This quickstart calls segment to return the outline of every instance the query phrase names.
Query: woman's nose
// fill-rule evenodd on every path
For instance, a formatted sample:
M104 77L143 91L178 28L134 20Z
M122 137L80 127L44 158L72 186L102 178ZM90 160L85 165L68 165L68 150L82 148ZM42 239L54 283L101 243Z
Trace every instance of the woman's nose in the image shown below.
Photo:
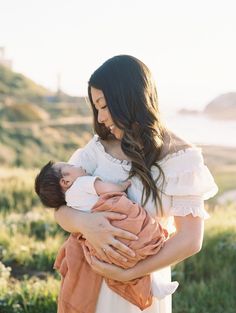
M104 123L106 120L106 113L101 111L99 112L98 113L98 117L97 120L98 118L98 123Z

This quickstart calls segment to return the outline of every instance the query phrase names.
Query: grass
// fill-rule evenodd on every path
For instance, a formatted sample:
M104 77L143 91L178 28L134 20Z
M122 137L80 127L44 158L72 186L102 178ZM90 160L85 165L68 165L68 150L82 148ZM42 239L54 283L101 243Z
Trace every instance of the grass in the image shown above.
M40 313L44 312L51 313L56 313L56 302L59 289L59 281L54 278L49 276L46 280L41 280L35 277L28 279L27 275L22 281L18 281L14 279L9 279L8 284L9 289L5 290L1 289L0 294L0 313Z
M180 282L180 286L173 298L173 313L197 313L201 312L208 313L235 313L236 303L236 299L233 292L236 288L236 231L235 227L236 223L236 203L226 207L216 207L211 213L211 218L206 223L206 229L203 247L200 253L190 258L176 266L173 271L173 278Z
M235 170L229 171L217 171L214 176L216 182L219 188L219 192L218 195L222 194L223 193L228 190L232 189L236 189L236 168Z
M210 169L214 176L214 178L219 188L218 196L228 190L236 188L236 149L234 148L227 147L207 146L203 146L202 149L205 161L207 165Z
M37 172L36 170L24 170L21 168L5 169L0 169L0 189L1 193L0 198L0 203L1 211L6 213L14 210L14 212L26 212L32 209L32 207L39 203L38 199L34 191L34 178Z
M206 229L203 247L201 252L174 267L172 272L173 278L179 281L180 285L173 297L173 313L197 313L201 312L212 313L235 313L236 301L234 294L236 287L236 228L236 203L226 207L215 206L211 213L211 218L206 221ZM17 224L24 213L15 215L11 213L8 218L1 215L1 220L5 219L9 222L5 226L1 225L0 245L6 252L1 256L0 269L0 313L18 313L22 312L39 313L47 312L56 313L56 301L59 285L59 277L52 272L52 265L57 249L64 238L60 233L54 236L47 236L46 240L41 240L30 237L23 227L16 227L14 235L8 229L13 220ZM26 217L31 221L43 220L50 224L50 212L43 212L41 208L35 208L31 217Z
M0 258L5 265L18 269L16 271L25 272L33 270L42 271L52 271L53 263L59 247L65 239L66 233L54 222L53 211L40 208L35 208L32 212L24 213L20 213L0 214Z

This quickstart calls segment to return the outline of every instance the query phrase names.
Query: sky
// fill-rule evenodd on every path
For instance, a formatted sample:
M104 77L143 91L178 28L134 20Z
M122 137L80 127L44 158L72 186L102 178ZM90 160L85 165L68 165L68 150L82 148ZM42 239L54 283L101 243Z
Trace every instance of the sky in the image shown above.
M13 69L24 74L40 84L52 90L57 90L57 78L59 73L61 78L61 88L66 92L72 95L87 95L87 81L94 70L110 57L119 54L130 54L140 59L151 69L157 85L160 107L165 111L172 111L182 108L196 109L201 110L212 100L219 95L227 92L236 91L236 42L235 38L236 30L236 0L230 0L164 0L68 0L0 0L0 46L6 47L6 57L13 59Z

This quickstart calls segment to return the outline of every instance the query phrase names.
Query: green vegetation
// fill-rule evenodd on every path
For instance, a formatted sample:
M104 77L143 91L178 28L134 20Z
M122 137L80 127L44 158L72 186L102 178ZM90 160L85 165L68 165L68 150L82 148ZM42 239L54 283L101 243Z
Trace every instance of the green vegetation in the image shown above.
M18 98L18 101L28 100L35 101L41 101L43 97L49 94L49 91L45 88L36 84L31 80L27 78L21 74L14 72L2 65L0 65L0 90L1 100L6 97L14 99Z
M25 121L23 122L32 121L41 121L49 119L49 114L44 110L38 106L28 103L24 103L20 105L18 104L13 104L6 106L4 106L0 112L1 112L1 118L4 122L4 120L9 121L20 121L18 122Z
M211 218L206 223L206 232L203 247L200 253L195 256L190 258L176 266L173 271L173 278L179 281L180 285L179 289L173 297L174 313L196 313L200 312L213 313L234 313L236 306L236 299L233 292L236 288L236 231L235 227L236 223L236 203L226 208L222 207L215 207L215 210L211 212Z
M0 169L0 204L1 208L0 219L0 313L19 313L23 312L38 313L47 312L52 313L56 312L56 301L59 289L59 275L53 271L53 264L59 247L68 235L54 222L53 211L35 205L39 203L37 202L33 190L33 181L37 170L27 170L19 169Z
M217 183L219 187L219 194L221 194L226 191L232 189L234 189L236 185L236 168L235 170L230 172L228 171L217 171L214 176Z
M91 125L78 124L74 125L65 125L43 126L37 126L36 123L33 127L19 128L4 128L0 126L0 147L1 151L0 158L1 166L22 166L26 168L40 167L51 159L56 160L62 160L66 161L76 149L84 145L91 136Z
M20 281L15 279L10 276L10 268L4 266L4 264L0 262L0 313L40 313L44 312L51 313L56 313L56 301L59 289L59 280L47 275L47 278L42 280L36 277L31 277L25 276Z
M37 172L36 170L25 170L21 168L10 169L6 169L0 168L0 193L1 191L0 201L1 213L6 213L12 210L15 212L26 212L32 209L32 207L39 203L38 199L34 191L34 178Z
M217 184L219 189L218 196L228 190L235 189L236 183L236 148L225 147L207 146L203 146L202 151L203 149L204 159L211 171L214 175L214 178ZM210 199L210 203L216 204L216 198Z

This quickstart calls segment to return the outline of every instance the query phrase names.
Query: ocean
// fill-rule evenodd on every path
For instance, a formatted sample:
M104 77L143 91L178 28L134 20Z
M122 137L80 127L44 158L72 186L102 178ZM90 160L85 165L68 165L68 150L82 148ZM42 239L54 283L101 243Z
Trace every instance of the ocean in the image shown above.
M212 145L232 147L236 147L236 121L217 120L208 118L204 116L200 115L195 115L171 114L163 114L163 117L166 124L172 131L189 141L195 144L202 145Z

